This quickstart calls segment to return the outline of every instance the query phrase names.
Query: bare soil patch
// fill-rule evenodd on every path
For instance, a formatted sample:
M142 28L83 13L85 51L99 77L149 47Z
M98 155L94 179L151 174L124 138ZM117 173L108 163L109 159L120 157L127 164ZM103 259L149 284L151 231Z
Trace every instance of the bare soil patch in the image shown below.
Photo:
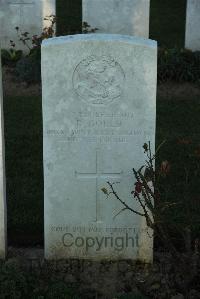
M25 97L30 96L41 96L41 84L30 84L30 85L25 82L20 82L18 78L15 73L15 69L13 68L7 67L3 67L3 75L2 73L3 81L3 91L5 96L21 96Z
M168 82L166 83L158 84L157 93L158 98L169 100L190 100L193 98L198 98L198 96L200 100L200 85L190 83L186 82L187 83L180 83Z

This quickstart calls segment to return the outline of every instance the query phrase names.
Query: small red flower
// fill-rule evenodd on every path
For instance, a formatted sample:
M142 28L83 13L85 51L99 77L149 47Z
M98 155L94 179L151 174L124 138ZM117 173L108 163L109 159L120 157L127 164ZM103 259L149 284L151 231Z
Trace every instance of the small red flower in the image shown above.
M140 182L136 182L135 185L135 192L140 193L142 192L142 183Z
M191 139L183 138L179 138L177 141L178 144L183 144L187 145L192 143L192 140Z
M141 194L142 190L142 183L140 182L136 182L135 185L135 190L130 193L134 195L134 197L135 197L139 195L140 192Z
M170 169L171 167L168 161L166 160L162 162L161 165L160 170L161 174L166 175L170 172Z
M160 193L157 191L155 191L155 198L156 200L160 200L161 198Z

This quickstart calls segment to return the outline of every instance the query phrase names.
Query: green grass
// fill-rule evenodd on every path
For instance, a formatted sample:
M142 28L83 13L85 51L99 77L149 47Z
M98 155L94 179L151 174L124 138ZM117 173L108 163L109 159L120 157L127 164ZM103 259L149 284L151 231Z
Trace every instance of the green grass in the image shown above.
M159 45L166 46L171 48L176 47L184 47L185 26L186 4L186 0L151 0L150 23L150 38L154 39L158 41ZM82 13L81 0L57 0L57 35L65 35L71 33L76 33L81 31L81 25Z
M81 32L82 14L82 7L81 5L82 1L80 0L57 0L56 3L57 24L57 35L63 35L76 33Z
M7 191L8 211L8 225L9 239L14 243L18 243L23 244L25 239L26 245L30 242L32 244L41 243L43 240L43 177L42 154L42 126L41 103L41 99L34 97L9 97L4 99L5 142L6 162Z
M157 40L160 46L165 46L169 48L178 47L184 47L185 33L186 6L186 0L151 0L150 26L150 38Z
M20 259L9 259L6 261L1 261L0 266L0 298L23 299L27 298L32 299L43 299L41 298L50 299L80 299L84 297L78 295L78 289L79 285L77 283L72 285L64 282L64 278L65 274L61 271L56 270L52 263L51 267L45 262L41 264L41 267L31 267L27 265L27 270L24 266Z
M12 244L16 243L22 245L42 243L43 237L43 179L42 156L42 125L41 98L37 97L5 97L4 102L5 126L6 150L7 197L8 203L8 237ZM168 186L170 186L172 199L183 198L188 192L189 206L195 200L194 210L197 212L196 203L199 209L198 216L200 211L200 196L199 171L195 176L194 174L200 159L188 157L188 153L193 153L200 145L200 137L199 139L200 125L199 119L200 111L200 104L198 98L193 97L185 99L181 99L176 98L168 100L160 97L157 102L157 129L156 140L157 144L167 139L166 145L162 148L160 160L168 160L172 166L172 174L169 179ZM184 190L184 166L189 167L192 175L189 192ZM180 144L176 141L180 138L192 139L192 143L187 145Z
M180 228L181 230L189 224L193 230L193 237L199 237L200 225L199 212L200 214L200 186L199 182L200 176L200 124L199 120L200 106L199 97L183 98L176 98L169 100L163 99L158 99L157 112L157 128L156 139L157 147L164 139L166 141L157 160L157 166L158 168L162 161L168 160L171 166L170 173L168 177L161 180L160 185L163 191L164 198L168 201L173 202L179 202L179 204L170 211L167 215L168 220L173 223L175 229ZM181 246L177 235L173 235L176 241L178 246Z

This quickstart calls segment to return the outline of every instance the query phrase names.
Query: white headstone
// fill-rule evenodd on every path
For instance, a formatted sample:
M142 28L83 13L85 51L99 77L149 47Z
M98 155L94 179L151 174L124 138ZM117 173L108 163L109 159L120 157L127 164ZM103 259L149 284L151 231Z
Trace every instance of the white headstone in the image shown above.
M49 39L43 42L42 49L43 119L44 153L45 241L45 255L47 259L66 258L114 259L123 258L140 259L148 262L152 261L152 246L153 240L147 232L144 219L128 211L115 215L124 207L112 196L107 197L100 189L107 187L107 181L121 183L114 185L120 197L137 209L138 205L131 194L135 180L132 171L132 167L139 168L144 162L145 158L142 146L146 142L150 140L154 151L155 135L156 100L157 47L156 42L128 36L97 34L87 34Z
M4 259L6 255L6 242L7 244L6 237L6 207L5 180L5 176L4 155L4 137L3 116L3 103L2 82L1 59L0 61L0 259Z
M121 34L130 35L148 38L149 36L149 24L150 4L150 0L83 0L82 9L83 21L88 23L91 27L100 29L96 33L104 33Z
M188 49L195 51L199 51L200 49L200 4L200 0L187 0L187 5L186 24L186 28L185 47Z
M13 40L15 42L18 49L26 49L21 42L18 41L18 37L15 28L19 27L21 32L29 32L31 37L33 35L37 35L41 34L42 30L49 23L43 19L51 14L55 15L55 0L0 0L0 37L2 48L10 48L10 40Z

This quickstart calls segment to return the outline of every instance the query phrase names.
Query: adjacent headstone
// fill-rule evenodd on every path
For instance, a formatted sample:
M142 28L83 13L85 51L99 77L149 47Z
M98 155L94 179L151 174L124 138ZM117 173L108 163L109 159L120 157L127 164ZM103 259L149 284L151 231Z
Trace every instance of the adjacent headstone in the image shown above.
M128 211L119 212L124 206L112 195L108 196L102 192L101 188L108 188L107 181L118 183L114 185L120 197L136 209L140 209L131 192L134 188L135 179L131 167L139 168L145 161L143 146L144 142L151 141L153 152L155 141L156 96L157 50L156 42L128 36L96 34L86 34L49 39L43 42L42 49L43 120L44 153L45 241L45 258L50 259L70 258L109 259L127 258L138 259L148 262L152 262L152 249L153 243L152 232L148 231L145 223L145 219Z
M6 242L7 244L6 237L6 206L5 179L5 175L4 154L4 137L3 116L3 105L2 80L1 63L1 59L0 62L0 259L4 259L6 255Z
M92 28L98 28L98 33L104 33L121 34L130 35L148 38L149 36L149 26L150 4L150 0L83 0L83 7L82 9L83 21L88 23Z
M37 35L41 34L43 27L49 24L48 21L43 20L46 16L55 15L55 0L0 0L0 37L2 48L10 48L10 40L13 40L16 44L17 48L22 49L26 49L20 41L19 43L17 33L15 28L19 27L21 32L29 32L31 37L33 35Z
M200 29L199 31L200 25L200 0L187 0L187 5L186 24L186 28L185 47L187 48L194 51L199 51L200 49Z

